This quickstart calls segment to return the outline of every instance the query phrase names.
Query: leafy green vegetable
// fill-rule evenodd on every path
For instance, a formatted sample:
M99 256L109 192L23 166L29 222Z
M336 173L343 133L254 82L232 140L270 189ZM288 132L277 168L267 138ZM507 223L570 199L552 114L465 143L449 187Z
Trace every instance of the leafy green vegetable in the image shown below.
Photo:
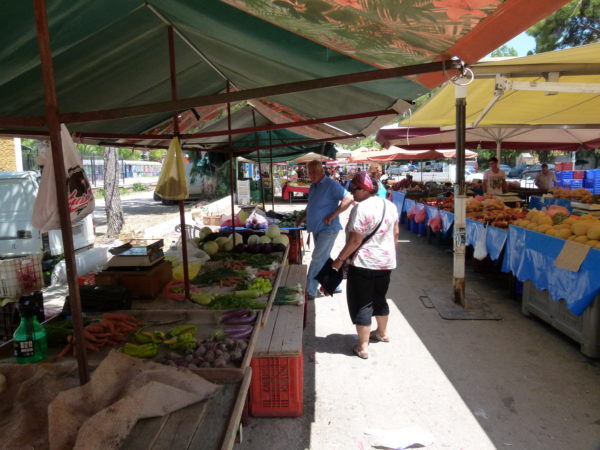
M214 309L222 309L226 310L233 309L240 309L244 308L253 309L263 309L267 306L265 302L258 302L231 294L222 294L220 295L215 295L212 301L209 306L209 308Z
M198 276L189 282L195 285L209 285L223 279L234 276L245 278L247 278L249 274L244 271L240 271L228 268L220 268L218 269L214 269L198 275Z

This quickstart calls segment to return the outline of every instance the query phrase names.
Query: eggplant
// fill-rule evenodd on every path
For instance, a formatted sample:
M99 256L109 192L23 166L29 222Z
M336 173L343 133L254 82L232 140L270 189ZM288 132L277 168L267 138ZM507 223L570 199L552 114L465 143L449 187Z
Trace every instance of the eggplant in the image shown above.
M249 253L254 254L260 253L261 247L259 247L263 244L250 244L249 246L248 244L247 250Z
M234 251L237 253L243 253L247 251L247 244L239 243L241 244L237 244L234 248Z
M255 313L250 313L250 312L244 316L240 316L230 317L221 321L225 325L251 324L255 322L256 320L257 314Z
M273 252L285 252L286 248L287 247L283 244L279 243L275 244L271 244L273 245Z

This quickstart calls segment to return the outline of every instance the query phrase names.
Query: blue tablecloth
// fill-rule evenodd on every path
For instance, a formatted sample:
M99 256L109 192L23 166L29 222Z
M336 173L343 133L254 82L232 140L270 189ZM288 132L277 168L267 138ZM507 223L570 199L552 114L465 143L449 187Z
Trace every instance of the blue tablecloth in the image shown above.
M580 316L600 292L600 250L591 249L578 272L573 272L554 266L554 261L563 248L565 241L561 239L510 225L503 267L504 272L510 271L521 281L531 281L539 290L548 290L551 297L556 300L563 298L570 312Z
M403 207L406 195L405 193L394 191L392 191L392 195L391 200L396 206L398 210L398 215L400 218L402 211L403 213Z

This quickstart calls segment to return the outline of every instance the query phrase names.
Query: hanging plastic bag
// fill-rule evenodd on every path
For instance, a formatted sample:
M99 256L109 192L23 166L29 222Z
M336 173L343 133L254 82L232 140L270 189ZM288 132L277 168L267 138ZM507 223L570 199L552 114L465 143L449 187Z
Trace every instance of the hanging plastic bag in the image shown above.
M440 217L439 211L434 217L430 218L428 222L428 226L431 228L432 232L436 233L440 231L442 226L441 215Z
M263 229L267 228L269 224L266 214L260 208L255 208L252 212L248 217L246 221L246 228L255 229Z
M189 191L188 184L186 179L185 166L183 155L178 137L173 137L166 156L162 166L160 175L156 186L155 191L161 198L168 200L186 200L189 196Z
M415 222L417 223L421 223L425 221L426 219L426 208L424 207L417 211L417 212L414 217Z
M61 138L64 164L67 181L67 199L72 224L79 221L94 211L95 205L93 193L88 179L81 165L81 157L65 125L61 124ZM56 178L51 149L44 155L40 155L38 161L42 167L42 176L32 215L32 224L42 232L61 228L58 209L55 179Z
M478 234L477 239L475 243L473 257L478 260L482 260L486 258L488 254L487 249L487 230L485 227L481 227L480 231Z
M408 219L412 220L414 219L415 215L418 211L416 202L408 211L407 214Z
M228 215L222 215L220 221L220 226L223 227L232 227L232 223L231 216L230 214ZM244 227L245 223L241 221L237 214L234 216L235 226L236 227Z

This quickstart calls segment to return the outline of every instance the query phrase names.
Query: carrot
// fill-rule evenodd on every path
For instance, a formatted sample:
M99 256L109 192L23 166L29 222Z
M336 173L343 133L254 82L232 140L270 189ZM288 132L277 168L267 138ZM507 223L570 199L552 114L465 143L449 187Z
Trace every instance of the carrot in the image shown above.
M104 319L100 323L104 325L108 329L111 334L113 334L117 331L116 330L114 323L112 321Z
M58 355L59 358L65 357L73 348L72 344L70 343L66 345Z
M103 326L98 323L93 323L89 325L85 328L90 332L95 334L97 333L101 333L105 331Z
M91 343L86 341L86 343L85 345L87 349L94 351L100 351L100 348L97 346Z
M126 314L120 313L106 313L102 315L104 319L121 321L129 323L133 325L137 325L139 321L134 317Z
M87 330L84 329L83 334L86 340L89 341L94 342L98 342L98 340L96 336L95 336Z

